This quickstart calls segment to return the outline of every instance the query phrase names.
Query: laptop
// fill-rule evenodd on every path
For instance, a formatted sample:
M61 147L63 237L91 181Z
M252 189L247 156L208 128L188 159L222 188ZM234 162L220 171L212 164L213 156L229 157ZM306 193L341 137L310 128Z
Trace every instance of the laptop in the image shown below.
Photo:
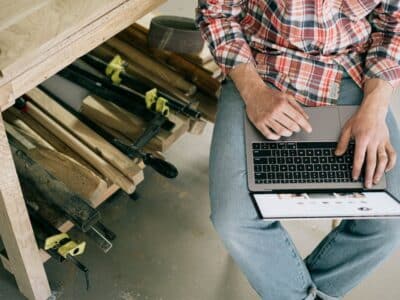
M369 189L365 189L362 175L357 181L353 181L351 176L354 152L354 143L350 143L349 148L343 156L337 157L334 153L342 128L346 122L357 110L359 106L327 106L323 107L309 107L303 108L310 117L309 121L313 128L313 133L300 132L295 133L290 137L283 137L277 141L267 140L252 124L245 115L245 132L248 186L253 202L260 218L270 220L293 219L314 219L337 218L347 219L362 218L383 218L400 217L400 202L386 190L386 180L384 175L380 182Z

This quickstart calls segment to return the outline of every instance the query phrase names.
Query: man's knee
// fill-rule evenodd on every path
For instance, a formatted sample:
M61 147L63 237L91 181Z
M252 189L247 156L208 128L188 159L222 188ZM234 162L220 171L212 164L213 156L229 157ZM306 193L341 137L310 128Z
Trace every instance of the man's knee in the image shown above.
M361 235L370 236L381 241L382 245L400 246L400 219L373 219L369 220L360 220L356 221L352 229Z
M228 248L239 248L245 244L246 244L246 240L255 238L259 237L260 234L267 235L268 230L272 230L277 229L277 226L279 226L279 222L273 221L265 221L258 218L257 215L245 217L243 215L236 217L223 211L214 211L211 215L211 220L215 229L220 237L224 242Z

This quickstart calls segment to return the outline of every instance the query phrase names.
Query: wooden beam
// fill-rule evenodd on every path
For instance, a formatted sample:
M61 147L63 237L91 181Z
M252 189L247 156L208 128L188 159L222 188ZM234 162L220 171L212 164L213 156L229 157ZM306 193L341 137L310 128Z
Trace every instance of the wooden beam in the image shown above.
M4 118L9 122L18 127L20 123L17 121L19 120L26 124L30 128L35 132L44 140L52 146L55 150L68 156L95 172L101 176L97 171L78 154L69 147L57 137L44 127L37 121L27 114L11 106L4 114ZM12 120L18 120L15 122Z
M135 63L137 65L139 65L144 69L156 76L160 77L164 81L177 88L183 92L188 95L193 95L197 89L195 85L185 80L182 76L148 56L123 41L116 38L112 38L105 43L108 45L124 56L125 56Z
M134 24L126 29L118 35L119 38L133 47L141 50L142 52L151 54L156 60L172 67L189 80L195 84L201 90L213 97L218 97L221 87L220 82L212 77L212 74L207 70L190 62L178 54L162 50L154 49L150 49L148 46L148 33L146 29L137 24ZM219 67L212 61L206 64L209 64L214 67Z
M191 101L190 97L186 95L181 91L167 82L162 79L158 76L147 70L138 65L136 62L121 54L116 50L104 44L91 51L91 53L105 61L111 61L116 54L120 54L128 64L126 67L126 72L132 75L149 86L154 86L174 97L186 103L190 103ZM195 109L195 104L191 106Z
M143 179L142 170L129 158L122 153L116 148L87 126L71 113L65 109L43 92L36 88L27 93L31 100L72 134L94 151L105 160L111 164L123 174L127 177L136 185L140 183Z
M98 170L102 174L120 187L129 194L135 190L135 184L106 161L100 157L59 124L48 116L31 102L27 102L27 113L37 121L52 132L54 134L58 136L70 147L77 151L81 156Z
M29 299L44 300L48 298L51 294L49 286L38 248L36 243L19 183L5 131L3 120L0 113L0 158L2 170L0 173L0 233L8 255L17 284L21 292Z
M81 109L82 113L98 123L103 124L110 128L119 132L132 141L135 141L145 129L148 123L142 122L140 118L128 112L121 108L101 99L88 96L83 102ZM183 116L171 112L168 118L175 124L175 128L170 131L161 130L159 134L150 141L146 146L146 148L152 151L158 151L163 152L169 148L172 144L177 139L182 135L189 130L189 119Z
M8 123L5 123L7 132L22 145L23 145L28 155L45 169L52 175L65 184L69 189L89 202L89 199L96 199L105 193L107 189L107 185L105 181L100 178L93 172L69 157L53 149L42 146L43 142L32 139L33 133L21 130Z

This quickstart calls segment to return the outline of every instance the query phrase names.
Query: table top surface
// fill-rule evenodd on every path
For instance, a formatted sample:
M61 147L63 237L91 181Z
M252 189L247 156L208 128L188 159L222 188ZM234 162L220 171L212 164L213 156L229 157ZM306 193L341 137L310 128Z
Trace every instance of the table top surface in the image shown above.
M18 76L28 71L39 62L45 63L47 55L53 55L58 49L62 50L64 42L72 37L76 39L79 34L89 30L90 24L108 16L112 11L129 2L135 2L139 11L143 4L161 3L165 0L45 0L3 0L0 12L0 108L4 106L11 101L7 94L12 87L13 81L18 80Z

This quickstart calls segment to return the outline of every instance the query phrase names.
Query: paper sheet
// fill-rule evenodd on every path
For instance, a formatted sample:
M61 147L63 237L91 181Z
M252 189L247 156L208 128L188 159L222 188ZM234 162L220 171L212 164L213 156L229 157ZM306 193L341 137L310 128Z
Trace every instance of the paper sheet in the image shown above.
M254 198L262 217L270 219L301 218L305 219L310 218L328 218L377 217L388 216L386 217L400 216L400 204L388 194L384 192L366 192L362 193L348 193L304 194L255 194Z

